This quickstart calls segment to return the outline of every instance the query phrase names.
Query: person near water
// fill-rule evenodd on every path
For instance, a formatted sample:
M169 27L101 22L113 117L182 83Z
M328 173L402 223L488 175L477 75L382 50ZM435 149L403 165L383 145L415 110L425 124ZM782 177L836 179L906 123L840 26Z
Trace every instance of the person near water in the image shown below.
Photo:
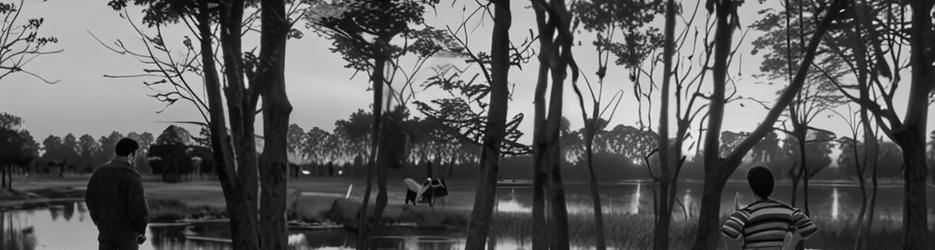
M96 169L90 179L86 190L85 201L92 220L98 229L99 250L137 250L139 245L146 241L145 232L147 227L148 211L140 174L134 167L132 160L140 145L132 139L124 138L117 142L115 149L116 157L111 161Z
M419 202L424 203L428 203L432 207L434 202L433 197L433 191L431 185L433 179L431 177L427 177L426 181L422 184L420 189L417 195Z
M804 240L818 231L817 225L797 209L783 202L770 198L774 184L774 179L770 170L762 166L758 166L748 170L747 177L749 185L758 200L734 212L724 223L720 233L731 239L738 239L742 237L743 243L742 249L782 249L787 231L792 231L797 234Z
M403 181L405 184L407 188L406 197L404 202L407 206L411 203L413 205L417 205L416 200L417 202L418 193L422 188L422 186L420 185L414 180L410 178L405 178Z

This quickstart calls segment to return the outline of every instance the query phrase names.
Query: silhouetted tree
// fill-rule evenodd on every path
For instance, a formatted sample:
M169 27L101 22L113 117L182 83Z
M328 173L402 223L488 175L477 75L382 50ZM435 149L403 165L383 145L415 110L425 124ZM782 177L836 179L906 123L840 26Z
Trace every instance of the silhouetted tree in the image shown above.
M88 172L93 171L96 164L101 163L94 157L103 153L102 145L96 140L91 136L87 134L81 136L78 140L79 154L79 158L76 163L82 172Z
M387 201L386 186L386 165L398 165L398 155L382 153L394 153L388 148L381 148L381 145L397 144L401 135L394 132L386 136L380 133L385 130L382 125L385 118L401 118L405 111L403 106L409 97L403 94L412 82L412 74L408 75L404 86L392 86L395 73L385 74L400 68L398 58L408 53L419 54L421 58L427 58L442 48L434 45L431 41L438 38L443 32L429 28L417 28L424 23L423 15L427 8L434 8L439 0L371 1L357 1L341 0L331 2L315 1L310 9L309 24L333 41L332 51L340 53L348 63L345 67L368 72L373 92L372 113L375 118L372 127L367 184L365 188L360 218L360 247L367 249L369 245L369 230L375 223L379 223ZM368 218L368 210L373 174L377 174L378 192L373 221ZM394 99L384 100L384 85L389 86L388 96L393 97L398 104L390 105ZM412 41L412 46L403 46L393 43L399 38L407 42ZM388 126L400 125L401 120L386 121ZM417 71L425 60L420 59L413 71ZM386 113L396 113L384 117L384 107L390 110Z
M556 248L566 250L569 246L567 212L564 189L561 171L562 155L560 144L564 83L569 71L571 75L571 80L574 84L578 79L578 70L571 49L574 43L571 25L571 17L564 0L533 0L532 5L535 14L539 39L539 60L540 64L534 98L535 109L534 118L533 153L534 158L533 199L533 249ZM546 88L552 91L546 108ZM550 215L546 218L546 199L548 202Z
M95 155L96 162L101 163L108 161L112 159L116 156L115 149L116 145L118 141L125 137L119 132L113 131L110 135L106 136L102 136L98 141L100 146L100 150L99 150L97 155ZM141 143L141 149L137 153L145 156L145 148L143 148Z
M79 160L79 156L80 148L78 142L77 137L71 133L70 133L63 137L63 142L62 146L63 152L63 162L66 163L69 170L74 170L75 164Z
M571 10L579 20L583 23L586 30L596 33L597 37L593 44L598 54L597 85L597 94L589 81L587 86L591 96L590 102L591 115L588 114L581 91L577 85L573 85L575 92L578 97L584 124L581 136L584 142L583 149L588 168L592 172L591 189L596 225L598 228L597 249L606 249L606 243L604 238L602 213L600 209L601 204L597 190L597 179L593 172L594 141L597 133L607 125L600 122L605 115L612 117L616 107L607 114L610 105L615 103L619 106L619 100L623 99L622 91L616 93L606 105L602 108L603 86L611 53L617 56L616 63L624 65L632 70L637 68L642 59L647 57L650 51L660 44L657 33L655 29L647 29L643 26L652 21L654 16L662 12L662 1L615 1L593 0L573 3ZM623 36L622 42L616 41L618 28ZM673 25L675 13L673 9L672 18Z
M135 53L120 42L110 49L118 53L132 55L149 67L146 74L137 76L160 78L146 85L162 84L171 87L169 91L156 94L155 98L170 104L182 99L193 103L204 118L203 124L209 127L214 157L219 167L215 168L225 196L230 218L233 246L238 249L280 249L286 244L285 225L285 203L286 135L291 107L284 93L284 65L285 41L288 37L299 38L302 34L290 27L300 14L299 1L290 1L289 13L285 7L288 2L281 0L246 1L242 0L224 1L133 0L132 4L144 6L143 22L156 30L156 35L147 35L131 21L129 22L146 46L146 52ZM189 37L182 41L189 54L177 60L163 39L161 27L178 23L185 23L200 46L196 48ZM258 156L255 133L255 114L264 113L264 150L262 156ZM260 47L259 55L242 50L242 36L258 30ZM193 88L185 77L187 72L193 72L204 80L204 88ZM111 0L108 5L128 16L125 9L131 0ZM258 100L263 97L262 111L257 111ZM245 17L244 12L249 9L255 13ZM225 83L222 97L221 74ZM265 168L258 168L261 161ZM218 48L222 55L215 54ZM263 194L258 193L262 186Z
M25 0L20 0L19 3L0 3L0 28L0 37L4 41L0 49L0 79L15 73L24 73L50 84L58 82L45 79L38 74L30 70L26 69L26 66L35 59L42 56L62 52L62 50L47 50L48 46L58 42L57 38L53 36L44 36L40 31L44 23L44 18L41 17L33 18L28 17L23 11Z
M851 50L838 53L842 58L849 59L857 65L850 70L858 74L858 86L859 96L852 95L845 84L838 84L844 94L862 106L871 114L883 133L902 148L902 158L904 167L905 189L903 222L904 228L904 249L923 249L928 248L927 212L925 184L928 177L925 155L926 120L928 116L931 92L935 89L931 85L935 55L930 53L934 30L931 21L932 1L857 1L853 6L853 31L843 38L850 41ZM911 68L911 79L905 112L905 116L901 118L897 115L893 100L900 82L900 70L904 68ZM901 53L888 53L884 51L901 51L905 43L910 46L908 66L904 64L906 55ZM891 79L882 81L881 77Z
M17 168L21 169L31 164L34 159L38 158L38 153L39 147L28 131L20 128L23 122L21 118L17 116L5 113L0 113L0 189L13 189L12 185L13 175Z
M809 172L813 170L809 165L807 144L816 140L807 137L812 134L824 133L824 130L813 127L813 121L820 116L844 102L844 96L839 93L830 79L823 76L821 72L829 71L838 72L844 67L842 62L839 58L835 57L823 46L815 53L823 69L809 73L804 86L789 106L786 114L787 122L791 125L792 129L779 129L796 139L799 159L795 165L798 169L793 176L793 193L792 206L796 205L797 184L800 178L803 182L804 206L806 214L810 214L808 194L808 188ZM824 4L806 3L799 1L794 2L786 1L785 9L781 11L774 9L767 10L763 18L751 25L753 29L766 32L766 35L760 36L754 41L754 54L763 49L769 49L760 68L771 80L785 77L787 81L791 81L793 77L793 65L796 59L802 57L803 50L805 45L804 37L814 32L814 28L820 20L803 17L806 12L811 16L822 10ZM785 26L779 24L785 20Z
M737 9L742 2L727 0L709 0L706 5L708 11L716 14L716 28L714 42L713 91L710 97L711 101L704 144L705 179L700 212L693 249L716 249L719 237L718 232L721 194L728 178L736 169L745 155L773 128L773 124L801 89L804 84L815 55L815 51L824 34L844 6L843 1L836 0L825 9L822 19L804 50L805 54L799 62L799 66L794 78L782 93L757 128L725 157L721 157L719 138L724 117L725 96L727 81L728 62L733 49L732 43L733 31L739 27Z

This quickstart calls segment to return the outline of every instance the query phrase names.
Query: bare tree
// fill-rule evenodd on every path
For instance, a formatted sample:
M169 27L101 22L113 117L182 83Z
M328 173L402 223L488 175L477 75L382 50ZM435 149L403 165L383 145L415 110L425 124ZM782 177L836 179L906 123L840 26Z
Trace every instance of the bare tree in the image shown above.
M208 1L190 2L135 0L133 4L145 6L143 22L156 29L156 36L147 35L130 20L131 25L144 42L144 52L134 52L118 40L110 49L121 54L128 54L138 59L145 65L144 74L123 77L153 77L161 80L143 83L148 86L164 84L170 90L153 96L170 105L180 100L190 101L198 108L210 132L210 139L215 159L219 166L215 168L224 193L235 249L269 249L282 248L286 244L285 225L285 136L291 108L284 94L283 64L286 38L299 36L290 26L301 15L295 2L291 2L288 9L283 1L260 1L258 9L245 17L245 9L256 7L257 2L234 1L221 3ZM165 25L182 22L200 44L196 50L189 38L182 41L188 52L183 60L176 60L163 39L160 31ZM264 139L267 146L262 157L258 157L254 127L255 116L264 111ZM261 47L259 56L242 50L242 38L248 31L259 31ZM196 91L190 80L186 80L184 73L194 71L205 82L202 91ZM107 4L125 15L129 0L113 0ZM262 111L256 109L260 96L264 99ZM260 162L273 166L259 171ZM255 20L261 20L259 29L252 25ZM226 84L222 95L221 74ZM259 193L260 186L265 190L261 197Z
M58 38L51 36L44 36L40 34L40 30L44 22L44 18L29 18L23 17L24 0L20 0L19 4L13 3L0 3L0 17L2 17L2 21L0 21L0 79L15 73L23 73L34 77L46 83L53 84L59 80L51 81L30 70L26 69L27 65L38 57L62 52L64 50L47 50L48 46L58 42Z
M927 222L925 188L928 170L924 158L925 130L933 87L929 84L935 61L935 55L929 52L934 31L931 22L932 1L874 1L856 1L851 7L852 18L848 27L838 41L840 45L834 52L848 63L849 70L857 75L857 85L847 84L835 80L835 84L847 98L861 106L861 120L864 125L864 136L869 150L876 156L877 140L873 136L870 116L880 130L902 148L905 184L905 194L903 219L904 227L904 247L908 249L924 249L928 247L926 220ZM901 81L900 70L911 68L911 80L904 117L900 118L894 103L895 94ZM903 48L907 41L910 48L908 62ZM871 157L870 166L875 166L875 157ZM868 218L872 218L873 205L870 214ZM910 13L908 21L906 12Z
M571 50L573 43L571 18L564 0L533 0L532 4L536 17L540 48L539 58L540 64L534 102L535 108L533 147L534 162L533 223L534 230L533 241L533 249L543 249L550 248L565 249L569 248L567 212L561 169L562 154L559 141L561 128L564 82L567 77L566 70L570 71L572 83L578 81L578 69ZM550 220L546 220L546 197L548 197ZM547 110L546 106L546 87L551 89Z
M844 5L843 1L837 0L824 9L824 16L809 41L793 80L780 96L756 129L725 157L721 157L719 150L719 135L724 118L725 88L727 81L727 69L731 52L733 32L738 25L737 9L741 1L707 1L708 12L715 12L717 21L714 41L713 92L711 96L710 113L708 117L708 129L705 136L704 148L705 180L694 249L716 249L718 242L718 233L720 202L721 194L728 178L740 164L742 159L756 143L772 130L772 126L789 104L804 84L816 50L823 36Z

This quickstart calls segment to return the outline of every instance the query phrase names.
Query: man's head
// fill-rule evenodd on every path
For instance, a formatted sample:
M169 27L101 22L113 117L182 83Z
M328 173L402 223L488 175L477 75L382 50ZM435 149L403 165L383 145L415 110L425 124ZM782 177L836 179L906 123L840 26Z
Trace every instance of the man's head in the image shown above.
M116 144L115 151L117 156L125 157L130 155L136 152L139 148L139 144L135 140L127 138L123 138Z
M758 196L764 198L770 196L773 190L774 183L774 179L772 173L768 168L761 166L756 167L752 168L747 172L747 176L748 182L753 192Z

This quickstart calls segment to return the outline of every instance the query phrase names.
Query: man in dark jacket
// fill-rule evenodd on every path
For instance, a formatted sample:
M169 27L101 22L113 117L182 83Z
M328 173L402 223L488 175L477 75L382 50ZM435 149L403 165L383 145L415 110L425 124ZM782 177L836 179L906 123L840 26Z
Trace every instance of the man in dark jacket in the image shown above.
M93 174L87 187L85 200L92 219L99 231L99 250L136 250L145 240L145 230L147 226L148 212L140 175L134 168L132 159L139 147L138 143L131 139L123 138L115 146L116 156L113 160L98 168Z

